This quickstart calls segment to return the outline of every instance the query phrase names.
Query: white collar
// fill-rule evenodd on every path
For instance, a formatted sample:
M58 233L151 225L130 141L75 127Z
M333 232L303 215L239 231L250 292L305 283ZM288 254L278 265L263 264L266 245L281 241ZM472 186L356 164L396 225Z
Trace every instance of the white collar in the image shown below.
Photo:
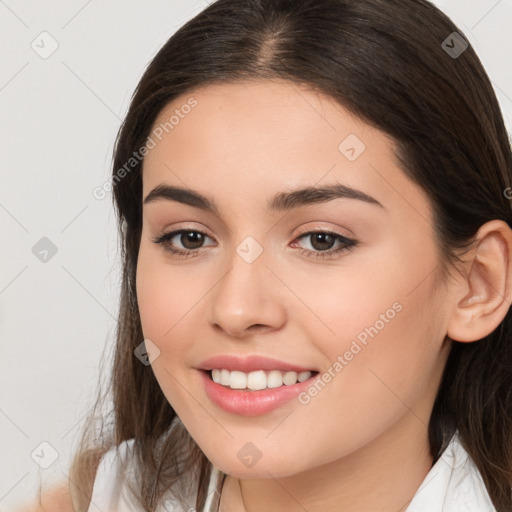
M431 469L417 491L405 512L496 512L479 471L474 462L461 444L459 433L455 432L447 447Z

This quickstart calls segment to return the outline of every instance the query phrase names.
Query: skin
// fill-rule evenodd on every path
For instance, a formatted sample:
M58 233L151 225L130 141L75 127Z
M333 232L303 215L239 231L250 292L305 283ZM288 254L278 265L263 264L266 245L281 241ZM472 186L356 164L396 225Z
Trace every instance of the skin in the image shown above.
M31 503L18 508L17 508L15 512L73 512L72 504L69 493L69 486L67 481L63 481L59 486L43 492L40 500L38 499Z
M151 365L159 385L194 439L213 464L228 475L222 492L221 511L338 511L404 511L432 466L427 425L451 343L445 335L462 342L476 341L492 331L503 319L510 303L510 267L511 232L504 222L496 220L482 226L476 246L467 254L463 275L441 280L438 265L440 256L434 239L431 205L424 191L406 177L394 156L392 139L358 119L328 97L284 81L221 84L204 87L175 99L159 115L154 125L164 122L193 95L199 104L144 157L143 198L157 185L168 184L192 189L216 201L220 216L175 201L161 200L143 205L143 225L137 271L137 292L144 336L161 350ZM226 412L208 399L196 367L205 359L218 354L265 355L324 372L349 349L353 340L397 302L403 307L331 381L305 406L295 399L269 413L249 418ZM276 193L306 186L318 186L338 182L359 189L377 199L383 207L348 198L304 206L289 212L268 212L265 202ZM151 239L176 229L204 232L207 237L197 256L185 258L171 254ZM322 250L311 235L299 238L303 232L331 231L359 242L346 252L323 259L313 257ZM366 150L351 163L337 147L351 133L365 143ZM248 235L254 238L264 251L253 263L247 263L235 250ZM236 454L248 441L254 444L263 456L252 468L245 467ZM178 236L172 238L175 249L187 250Z

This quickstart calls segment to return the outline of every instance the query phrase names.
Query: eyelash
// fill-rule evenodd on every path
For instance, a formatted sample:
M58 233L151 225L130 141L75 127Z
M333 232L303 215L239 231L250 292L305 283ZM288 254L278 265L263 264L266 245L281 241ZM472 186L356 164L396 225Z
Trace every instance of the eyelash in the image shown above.
M324 234L333 236L335 241L339 241L343 244L335 249L331 249L323 251L317 251L306 249L300 249L301 254L305 254L308 258L321 259L328 258L335 255L341 254L352 249L358 245L357 241L343 236L333 232L319 230L317 231L310 231L302 234L295 239L297 240L315 234ZM178 234L187 233L198 233L206 237L210 238L207 234L198 230L186 229L180 229L153 238L152 241L157 244L162 245L165 251L177 256L187 258L198 256L201 251L204 247L193 250L183 250L172 247L169 242L173 238ZM312 257L311 253L315 254Z

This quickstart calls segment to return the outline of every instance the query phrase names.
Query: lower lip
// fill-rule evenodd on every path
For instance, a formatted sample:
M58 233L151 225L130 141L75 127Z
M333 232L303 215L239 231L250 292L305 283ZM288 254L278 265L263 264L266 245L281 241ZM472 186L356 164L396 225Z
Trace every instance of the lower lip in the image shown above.
M277 388L269 388L255 391L235 390L214 382L210 377L208 372L203 370L199 370L203 380L207 396L217 405L224 410L228 412L244 416L256 416L264 414L276 409L281 406L290 401L311 385L313 380L320 374L313 374L308 380L291 385L284 385Z

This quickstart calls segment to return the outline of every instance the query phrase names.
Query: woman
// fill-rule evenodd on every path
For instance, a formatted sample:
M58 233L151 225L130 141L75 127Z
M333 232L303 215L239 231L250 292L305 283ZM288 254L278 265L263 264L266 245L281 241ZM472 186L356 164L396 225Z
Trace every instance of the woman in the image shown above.
M112 183L123 247L123 279L116 351L112 370L113 428L99 436L92 420L70 474L75 510L269 510L510 511L512 507L512 404L511 285L512 217L507 191L512 181L511 147L495 94L480 61L460 30L426 0L217 0L176 32L152 60L138 85L116 143Z

